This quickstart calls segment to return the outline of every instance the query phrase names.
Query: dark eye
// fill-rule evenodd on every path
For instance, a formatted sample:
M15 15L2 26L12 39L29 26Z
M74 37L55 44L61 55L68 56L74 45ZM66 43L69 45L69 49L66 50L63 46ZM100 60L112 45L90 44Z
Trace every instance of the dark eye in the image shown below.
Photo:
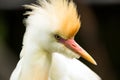
M61 38L58 34L55 34L55 38L58 40L62 39Z

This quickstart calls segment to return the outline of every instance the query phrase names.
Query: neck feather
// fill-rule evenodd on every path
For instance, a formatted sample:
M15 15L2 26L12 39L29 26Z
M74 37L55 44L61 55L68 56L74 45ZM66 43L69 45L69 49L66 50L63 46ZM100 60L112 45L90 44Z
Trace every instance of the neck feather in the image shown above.
M21 73L21 77L22 79L20 80L25 80L23 79L30 80L48 80L49 70L49 69L51 65L51 60L52 56L51 58L51 53L49 53L40 49L34 48L30 49L26 49L24 47L21 53L24 54L21 58L21 59L23 62L21 66L22 66L22 71L25 71Z

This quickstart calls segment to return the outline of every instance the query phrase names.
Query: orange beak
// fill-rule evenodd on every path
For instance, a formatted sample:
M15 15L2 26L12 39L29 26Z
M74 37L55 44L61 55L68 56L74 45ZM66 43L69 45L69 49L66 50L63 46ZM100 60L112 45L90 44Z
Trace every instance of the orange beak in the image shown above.
M68 48L74 52L78 54L83 58L95 65L97 65L96 61L88 54L85 50L76 43L74 39L68 39L66 40L61 40L60 42L62 43Z

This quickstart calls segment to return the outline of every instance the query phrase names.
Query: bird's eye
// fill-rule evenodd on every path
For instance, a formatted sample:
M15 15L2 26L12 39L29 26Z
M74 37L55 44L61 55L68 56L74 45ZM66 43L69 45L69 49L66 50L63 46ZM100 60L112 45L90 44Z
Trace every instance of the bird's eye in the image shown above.
M58 34L55 34L55 38L58 40L62 39L61 38Z

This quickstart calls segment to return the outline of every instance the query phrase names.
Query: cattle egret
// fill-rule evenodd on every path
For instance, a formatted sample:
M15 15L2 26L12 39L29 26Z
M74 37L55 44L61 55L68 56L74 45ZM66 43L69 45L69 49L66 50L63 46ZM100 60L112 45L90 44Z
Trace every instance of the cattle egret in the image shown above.
M75 42L74 37L78 31L80 27L80 22L79 18L80 18L77 13L76 6L72 0L38 0L37 4L27 5L24 6L32 10L25 13L25 14L30 16L24 20L26 25L26 30L23 41L23 45L22 50L20 54L20 59L17 65L10 78L10 80L101 80L100 77L85 65L81 62L76 59L77 58L82 57L92 63L96 65L98 65L97 64L93 58L82 48Z

